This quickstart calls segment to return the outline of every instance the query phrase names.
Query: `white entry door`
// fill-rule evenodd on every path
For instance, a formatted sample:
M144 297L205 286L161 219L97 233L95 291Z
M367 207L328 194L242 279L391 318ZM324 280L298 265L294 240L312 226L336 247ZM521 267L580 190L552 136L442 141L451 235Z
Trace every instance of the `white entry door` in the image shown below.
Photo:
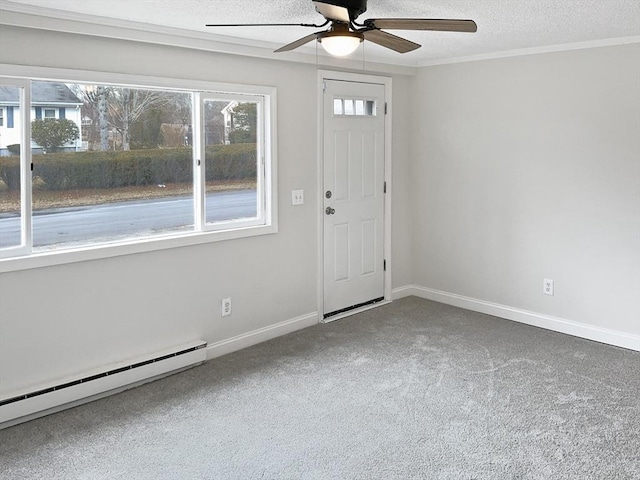
M324 85L323 120L324 207L324 318L384 299L384 215L385 89L385 85L332 80L326 80Z

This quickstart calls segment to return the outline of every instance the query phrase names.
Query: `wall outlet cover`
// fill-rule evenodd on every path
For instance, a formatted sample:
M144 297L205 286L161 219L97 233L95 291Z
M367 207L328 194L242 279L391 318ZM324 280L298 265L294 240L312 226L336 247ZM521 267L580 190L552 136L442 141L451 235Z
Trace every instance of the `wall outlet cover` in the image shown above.
M550 279L544 279L543 284L543 293L547 295L553 296L554 294L554 280Z
M227 316L231 315L231 298L226 298L221 301L221 316Z

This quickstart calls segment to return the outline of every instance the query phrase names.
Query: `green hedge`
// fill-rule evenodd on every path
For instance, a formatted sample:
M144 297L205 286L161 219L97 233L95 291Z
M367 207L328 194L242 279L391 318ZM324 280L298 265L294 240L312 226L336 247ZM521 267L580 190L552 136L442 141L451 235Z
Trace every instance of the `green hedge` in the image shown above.
M19 190L20 184L20 157L14 156L2 156L0 159L0 178L10 190Z
M256 179L257 172L256 143L247 143L245 144L215 145L205 148L206 161L206 166L205 177L206 181Z
M65 152L42 155L34 155L34 177L38 177L44 182L44 188L51 190L59 190L93 188L111 188L172 183L187 183L192 181L192 148L173 148L107 152ZM206 181L252 179L256 177L256 144L231 144L206 147L206 168L205 177ZM0 177L9 188L14 190L19 188L19 157L0 157Z

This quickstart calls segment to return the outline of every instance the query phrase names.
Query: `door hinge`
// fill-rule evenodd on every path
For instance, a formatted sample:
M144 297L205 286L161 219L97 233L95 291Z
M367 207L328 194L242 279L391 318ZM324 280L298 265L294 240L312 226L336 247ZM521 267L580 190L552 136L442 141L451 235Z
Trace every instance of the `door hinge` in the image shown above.
M197 166L201 166L201 161L199 158L197 161Z
M386 195L387 191L387 183L385 180L384 185L384 192Z
M383 270L386 271L386 260L387 259L383 260Z
M322 89L324 93L326 90L326 82L324 81L323 80L323 84Z
M388 110L388 106L386 102L385 101L384 108L384 114L387 115Z
M30 170L33 171L34 169L34 165L32 162L30 165Z

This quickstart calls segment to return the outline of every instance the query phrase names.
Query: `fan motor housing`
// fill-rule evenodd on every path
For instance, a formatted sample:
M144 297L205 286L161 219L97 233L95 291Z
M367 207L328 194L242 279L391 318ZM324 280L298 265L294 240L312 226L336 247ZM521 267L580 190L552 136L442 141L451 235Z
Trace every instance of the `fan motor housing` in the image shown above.
M345 8L349 11L350 16L352 20L356 18L367 10L367 0L315 0L316 2L323 3Z

